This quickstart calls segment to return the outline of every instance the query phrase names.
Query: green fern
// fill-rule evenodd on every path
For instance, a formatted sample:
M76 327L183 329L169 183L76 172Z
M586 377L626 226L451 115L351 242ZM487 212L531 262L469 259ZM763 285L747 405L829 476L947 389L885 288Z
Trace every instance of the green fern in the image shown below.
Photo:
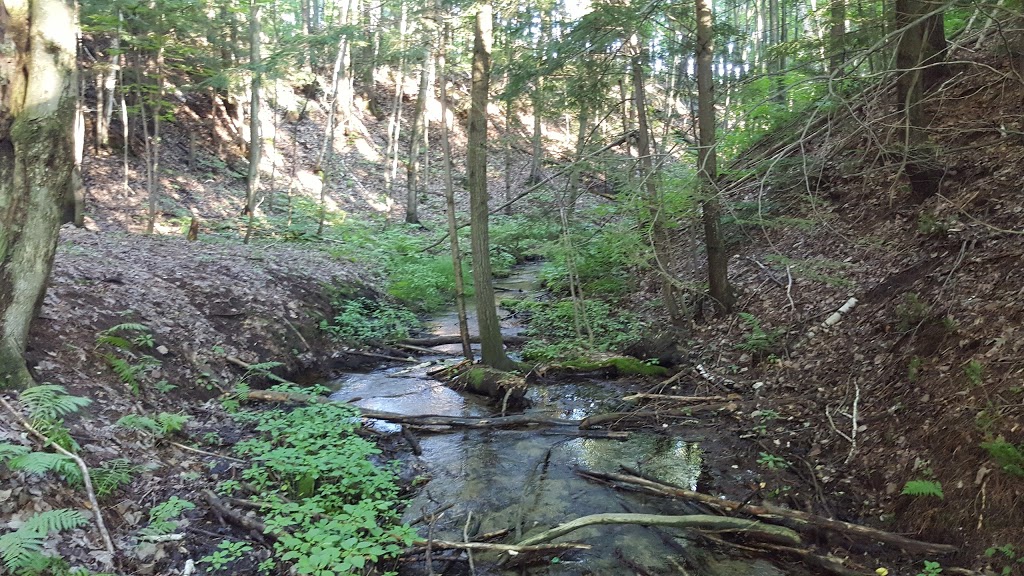
M78 510L64 509L57 509L33 515L18 530L0 536L0 555L7 570L13 573L25 571L34 566L40 565L40 558L46 559L42 554L43 546L47 536L50 532L67 530L82 526L88 521Z
M934 496L944 500L944 495L941 484L937 481L921 480L913 480L906 482L901 494L913 496Z
M121 417L116 423L116 425L128 429L136 430L148 433L158 438L162 438L180 431L184 428L185 423L189 420L189 416L181 414L162 412L154 418L146 415L130 414Z
M120 458L105 462L101 467L90 469L90 476L96 494L100 497L108 496L121 487L131 483L133 476L142 470L141 466L133 464L130 460Z
M19 399L28 409L34 419L57 420L65 416L76 412L91 403L90 399L69 395L63 386L50 384L45 384L28 388L21 392Z
M994 440L982 443L981 447L985 449L993 460L999 465L1002 470L1012 475L1024 478L1024 444L1017 446L1007 441L1001 436Z
M6 443L0 443L0 463L4 463L16 457L25 455L31 451L28 447L4 442Z
M31 474L43 475L49 472L54 472L64 477L67 482L76 486L81 486L83 482L81 471L73 459L65 455L47 452L31 452L12 458L8 462L8 467L13 470L22 470Z
M122 323L100 332L97 337L96 342L97 346L103 345L107 345L124 350L130 350L134 344L145 345L152 347L151 329L146 325L137 323ZM131 340L117 334L122 332L136 332L141 333ZM148 339L142 338L148 335Z

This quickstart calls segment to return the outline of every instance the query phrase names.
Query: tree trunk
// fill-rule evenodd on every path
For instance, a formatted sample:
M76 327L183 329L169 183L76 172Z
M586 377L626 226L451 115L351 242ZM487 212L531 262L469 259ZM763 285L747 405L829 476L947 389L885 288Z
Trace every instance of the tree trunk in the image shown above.
M834 75L838 75L841 68L845 62L846 58L846 48L845 44L846 36L845 24L846 16L846 0L832 0L830 6L829 60L830 72Z
M430 49L426 47L421 69L417 100L411 125L411 130L407 163L407 198L405 222L412 224L418 224L418 201L420 176L420 155L428 152L426 147L422 145L422 137L426 130L426 103L428 96L430 73L428 62L433 58Z
M96 150L109 148L109 130L114 106L117 75L119 69L121 24L123 17L120 11L118 11L118 27L111 41L109 65L97 73L96 83L97 85L96 96Z
M473 353L471 348L466 306L465 289L462 266L462 257L458 239L458 227L456 222L450 138L448 127L448 105L446 71L446 54L450 31L446 23L438 53L436 66L440 85L441 129L442 133L441 140L444 162L445 193L448 233L453 265L457 310L461 344L464 357L473 361ZM440 7L438 1L438 13L441 14Z
M513 369L515 365L504 352L501 332L495 304L490 261L488 219L487 160L487 113L492 35L492 7L488 1L477 6L472 68L471 103L467 148L467 171L471 213L471 240L475 296L481 342L482 363L503 370Z
M712 71L713 45L711 7L707 0L695 0L697 19L697 43L696 48L698 95L698 125L699 129L698 172L702 184L704 200L702 208L708 263L709 287L710 295L721 312L730 313L735 300L727 276L728 257L720 229L721 209L716 186L717 170L714 99Z
M897 107L904 113L904 170L910 182L912 202L919 203L938 192L943 170L937 159L935 150L927 145L927 136L925 129L930 122L925 118L923 106L924 93L940 82L945 75L944 59L947 46L944 31L942 5L935 0L896 0L895 22L897 29L906 28L901 34L896 49L897 83Z
M388 129L387 157L391 165L385 172L385 178L387 186L387 193L389 200L393 198L394 182L397 176L399 141L402 117L402 102L404 83L406 74L407 60L405 56L405 39L407 35L407 8L403 2L401 9L399 27L399 64L395 73L395 85L394 97L390 114Z
M631 68L634 98L637 120L637 146L642 173L641 177L646 193L646 200L651 217L651 240L661 273L662 295L663 303L671 321L676 324L681 318L671 275L673 257L665 224L664 210L656 183L657 177L653 162L650 129L648 119L643 70L644 55L643 42L633 40L636 51L632 58Z
M0 58L0 387L23 388L34 383L23 359L30 324L41 306L56 247L61 200L68 188L74 166L74 122L76 107L76 26L74 6L61 0L4 0L5 13L0 24L0 42L8 47Z
M246 183L247 183L245 213L248 217L244 243L248 244L250 240L255 218L256 201L260 183L260 162L262 155L262 132L260 118L260 103L261 75L259 69L261 64L260 43L261 28L259 11L260 7L259 0L250 0L250 9L249 14L251 87L250 112L249 164Z

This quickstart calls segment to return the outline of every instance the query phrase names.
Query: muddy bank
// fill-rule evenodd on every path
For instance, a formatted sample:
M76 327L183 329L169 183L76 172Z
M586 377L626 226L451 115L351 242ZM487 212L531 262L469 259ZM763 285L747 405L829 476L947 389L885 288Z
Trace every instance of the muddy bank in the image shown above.
M230 385L239 375L239 368L225 359L235 357L250 363L277 361L285 363L274 371L288 377L311 371L350 368L361 360L347 355L318 328L319 320L331 317L331 295L379 297L374 276L354 263L334 260L322 252L285 246L243 245L232 242L188 242L180 238L98 233L66 228L62 230L53 275L42 310L31 331L27 361L37 380L68 383L103 380L109 369L95 349L98 333L129 322L146 326L154 339L146 352L161 362L149 376L187 388L189 383L197 383L193 393L202 398L219 393L218 386Z

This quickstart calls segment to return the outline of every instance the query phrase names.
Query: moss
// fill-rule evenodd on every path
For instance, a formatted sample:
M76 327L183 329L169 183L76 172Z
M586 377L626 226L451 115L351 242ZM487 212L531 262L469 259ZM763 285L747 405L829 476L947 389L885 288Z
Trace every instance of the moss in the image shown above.
M557 370L563 370L569 372L586 372L607 371L619 376L641 376L645 377L666 376L668 372L667 368L632 357L622 356L600 359L591 359L581 358L569 361L553 366Z

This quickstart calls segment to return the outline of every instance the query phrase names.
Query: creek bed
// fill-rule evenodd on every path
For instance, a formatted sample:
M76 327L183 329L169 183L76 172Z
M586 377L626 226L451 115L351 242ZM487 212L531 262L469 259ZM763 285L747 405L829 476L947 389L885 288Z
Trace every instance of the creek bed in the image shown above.
M580 478L575 469L615 472L622 465L631 466L654 478L690 489L696 489L706 455L699 439L649 433L631 433L627 440L584 438L544 429L523 430L462 430L420 436L420 465L429 479L406 507L404 519L410 521L445 505L452 505L431 527L433 539L461 540L469 516L469 536L507 529L514 530L510 542L579 517L595 513L620 512L659 514L694 513L685 504L612 489ZM477 555L476 574L516 573L564 575L607 574L683 574L755 576L788 574L764 560L731 558L703 549L679 531L629 525L586 527L559 540L590 544L592 549L568 552L550 564L503 572L492 557ZM427 376L427 365L388 367L369 373L349 375L338 381L333 399L352 402L360 407L410 415L489 416L495 411L482 397L456 392ZM532 387L528 396L532 403L526 414L552 418L575 419L622 408L623 383L584 379ZM515 287L498 293L498 298L529 293L538 268L534 265L505 281ZM453 311L429 322L435 335L458 333ZM435 573L469 574L468 562L434 563ZM406 565L402 574L427 574L425 563ZM376 421L369 424L381 431L398 432L398 425ZM422 360L442 361L442 356Z

